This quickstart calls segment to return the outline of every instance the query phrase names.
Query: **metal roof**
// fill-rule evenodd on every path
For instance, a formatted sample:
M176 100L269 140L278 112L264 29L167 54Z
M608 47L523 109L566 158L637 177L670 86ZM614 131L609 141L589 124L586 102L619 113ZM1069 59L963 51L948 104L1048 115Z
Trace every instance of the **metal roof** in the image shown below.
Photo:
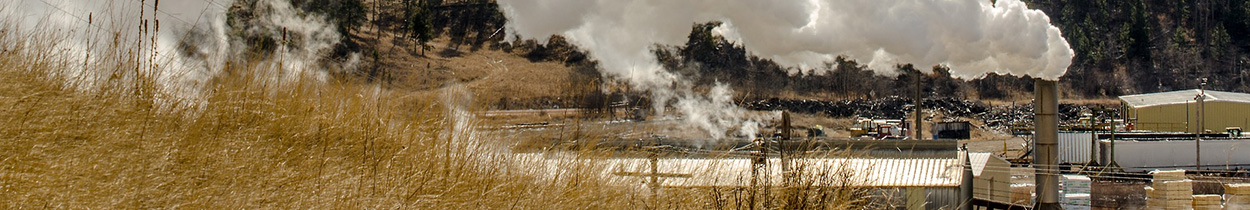
M896 158L870 159L848 158L822 158L818 159L794 159L792 167L802 169L802 173L816 175L806 177L824 177L811 182L818 186L840 186L883 187L958 187L962 177L962 171L959 160L955 158L916 158L912 159ZM667 187L736 187L749 186L751 179L751 163L749 159L734 159L660 159L658 163L659 173L671 176L661 178L661 185ZM639 179L646 179L646 174L650 173L649 161L645 159L609 159L615 167L610 167L614 174L628 174ZM759 175L774 185L781 184L781 161L776 158L769 158L767 171Z
M1182 90L1165 92L1129 95L1119 97L1122 101L1132 107L1136 108L1149 107L1163 105L1179 104L1194 103L1201 90L1197 89L1191 89L1187 90ZM1250 94L1242 93L1220 91L1206 90L1206 97L1205 101L1210 102L1223 102L1246 103L1250 103Z
M992 155L991 153L983 152L973 152L968 154L970 159L971 159L971 163L974 176L980 177L985 168L988 162L991 159Z
M963 171L962 167L963 159L952 156L948 158L912 157L886 158L806 158L792 159L792 168L799 168L803 174L816 175L799 177L817 186L847 186L895 188L900 187L958 187L962 179ZM598 175L610 183L645 186L652 174L650 161L646 158L626 158L586 159L563 155L519 154L515 160L520 164L540 167L523 167L526 171L542 179L548 179L567 176L571 173L583 173L589 171L575 172L579 170L598 171ZM726 187L743 187L750 186L752 177L751 160L746 158L662 158L657 161L657 171L661 186L681 188ZM775 186L782 183L780 159L774 157L767 159L768 168L760 171L761 183L770 183ZM985 170L986 161L990 159L989 153L972 153L972 159L975 167L974 173ZM822 177L815 180L811 177Z

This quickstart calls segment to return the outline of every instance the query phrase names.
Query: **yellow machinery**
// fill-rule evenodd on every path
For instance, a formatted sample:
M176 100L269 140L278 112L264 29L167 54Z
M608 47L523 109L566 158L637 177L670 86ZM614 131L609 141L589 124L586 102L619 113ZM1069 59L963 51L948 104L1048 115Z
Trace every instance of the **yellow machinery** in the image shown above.
M852 137L857 137L870 136L876 138L901 138L905 135L906 131L903 127L903 121L899 119L881 119L857 118L854 124L848 129Z

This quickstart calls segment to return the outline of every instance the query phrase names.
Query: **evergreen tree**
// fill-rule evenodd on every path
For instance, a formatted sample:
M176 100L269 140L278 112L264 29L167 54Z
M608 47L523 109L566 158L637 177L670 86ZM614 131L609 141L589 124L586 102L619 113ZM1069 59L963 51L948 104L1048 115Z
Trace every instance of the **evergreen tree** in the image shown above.
M334 23L338 29L339 33L344 35L346 40L350 31L359 27L367 20L365 19L367 10L362 0L301 0L295 0L295 4L307 11L322 14L332 23Z
M1129 46L1126 53L1133 58L1148 62L1151 60L1151 55L1150 48L1151 46L1149 34L1150 27L1147 22L1148 20L1146 4L1142 1L1138 1L1131 9L1132 17L1126 34L1128 39Z
M432 6L427 0L404 0L404 19L406 32L410 38L415 40L422 49L423 56L427 48L426 43L430 41L434 38Z

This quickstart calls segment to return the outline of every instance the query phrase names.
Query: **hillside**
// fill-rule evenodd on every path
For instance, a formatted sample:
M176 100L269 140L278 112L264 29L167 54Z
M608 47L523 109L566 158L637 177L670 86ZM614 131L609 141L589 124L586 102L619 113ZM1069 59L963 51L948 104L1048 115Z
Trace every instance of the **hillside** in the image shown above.
M567 98L599 90L589 83L599 75L578 71L575 67L556 62L534 62L520 55L497 49L456 49L449 37L441 37L426 44L434 48L423 55L413 43L399 40L388 34L383 34L379 49L381 58L376 65L386 74L380 82L393 89L403 91L409 91L424 95L441 94L443 88L453 84L463 85L475 94L477 103L494 108L503 109L513 108L564 107L576 106L575 101Z
M1240 65L1250 58L1243 52L1250 49L1250 29L1246 25L1250 20L1246 8L1250 3L1225 1L1178 1L1174 2L1132 1L1029 1L1031 6L1047 12L1077 52L1073 66L1061 81L1063 92L1071 98L1108 98L1127 94L1197 88L1197 78L1209 77L1211 90L1250 91L1250 72ZM852 60L839 59L824 67L827 74L797 75L769 60L750 55L738 45L708 32L720 23L692 23L690 38L686 45L657 47L657 56L666 67L704 86L716 81L732 84L741 99L748 100L777 97L803 99L876 98L892 95L912 95L919 68L931 68L939 73L920 77L925 95L974 99L993 99L1020 100L1029 98L1031 79L997 75L966 81L948 78L943 66L925 67L903 66L899 77L885 77L872 74L865 65ZM556 46L537 45L533 40L505 43L498 37L481 38L480 32L438 33L428 53L424 56L392 49L385 43L377 49L385 54L381 70L397 75L392 83L400 89L422 90L440 86L450 81L467 82L482 94L483 101L489 101L499 108L546 107L577 105L576 96L588 94L587 90L600 89L594 60L585 60L583 52L554 36ZM466 35L478 41L475 47L461 47L452 40L465 41L457 35ZM543 54L545 48L563 49L561 54ZM573 92L574 83L591 86Z
M412 7L409 1L369 1L364 4L366 14L362 23L348 29L353 35L349 42L373 66L355 74L369 81L379 82L394 89L420 92L437 89L451 83L462 83L478 94L479 103L498 109L571 107L587 106L585 98L602 90L629 93L627 88L601 86L615 82L600 77L596 58L586 56L584 51L558 37L517 37L520 41L504 42L503 23L507 22L492 1L424 1ZM1093 1L1036 0L1028 2L1030 7L1045 11L1060 28L1076 52L1073 65L1061 80L1062 90L1069 99L1104 99L1129 94L1197 88L1199 78L1208 77L1210 89L1250 92L1250 73L1242 63L1250 60L1245 52L1250 49L1250 4L1245 1ZM793 74L797 69L780 67L773 61L751 55L740 46L709 32L721 23L692 23L688 43L676 46L658 46L655 53L665 67L703 86L718 82L731 84L741 101L774 98L811 99L875 98L913 95L918 80L926 96L969 99L1026 100L1030 97L1032 79L997 75L967 81L949 78L944 67L900 66L900 77L875 76L862 62L840 58L814 70L817 74ZM425 19L404 19L414 7ZM413 27L411 20L425 21L427 28ZM920 77L921 69L938 72ZM541 45L534 40L547 40L549 44Z
M1210 78L1208 88L1219 90L1250 92L1250 72L1245 64L1250 58L1246 52L1250 52L1250 1L1216 0L1149 1L1141 0L1119 1L1093 0L1030 0L1030 6L1045 11L1061 29L1076 53L1073 64L1065 78L1075 93L1088 96L1108 96L1195 88L1199 86L1198 78Z

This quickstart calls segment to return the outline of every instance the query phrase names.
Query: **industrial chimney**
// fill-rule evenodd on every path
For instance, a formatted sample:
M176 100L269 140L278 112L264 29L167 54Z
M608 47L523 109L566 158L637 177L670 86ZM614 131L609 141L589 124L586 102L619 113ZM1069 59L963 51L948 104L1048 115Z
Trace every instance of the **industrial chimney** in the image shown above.
M1057 138L1058 120L1057 116L1058 104L1058 89L1056 81L1035 79L1035 94L1034 107L1035 115L1034 122L1035 150L1033 164L1035 171L1035 184L1037 197L1035 209L1041 210L1060 209L1059 202L1058 185L1057 150Z

